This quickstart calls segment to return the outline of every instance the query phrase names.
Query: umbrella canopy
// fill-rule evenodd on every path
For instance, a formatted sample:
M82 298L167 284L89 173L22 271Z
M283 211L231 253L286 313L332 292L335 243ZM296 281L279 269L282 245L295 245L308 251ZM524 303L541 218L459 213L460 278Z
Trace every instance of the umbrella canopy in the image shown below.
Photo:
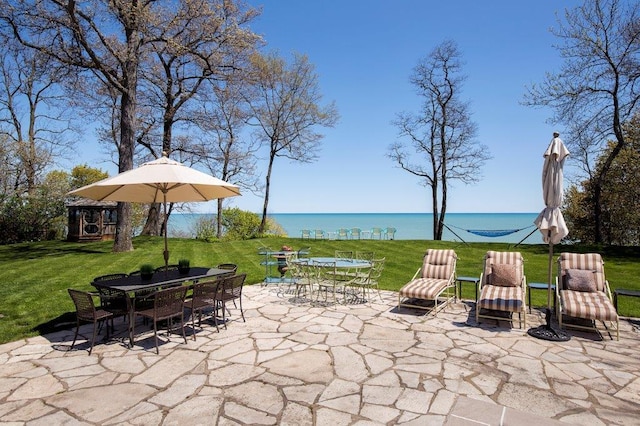
M568 229L565 222L560 208L562 204L563 196L563 168L566 157L569 156L569 152L560 137L554 137L544 154L544 161L542 178L544 203L546 207L538 216L534 222L542 234L544 242L551 244L558 244L568 233Z
M99 201L111 201L147 203L162 202L164 206L165 218L167 210L166 202L190 202L205 201L241 195L238 187L170 159L163 152L163 157L143 164L139 167L69 192L70 195L76 195ZM164 257L166 267L168 265L169 253L167 247L167 233L165 228L164 236L165 244Z
M205 201L241 195L238 187L163 156L164 157L143 164L137 168L80 188L70 192L69 195L76 195L100 201L108 200L113 201L149 203L158 202L188 202Z
M551 295L553 256L553 245L558 243L569 233L560 208L563 200L563 171L564 161L570 153L560 138L558 132L554 132L553 139L544 154L544 161L542 179L545 208L538 216L534 222L542 234L544 241L548 243L549 247L548 272L548 288L546 318L547 324L529 330L528 334L538 338L557 341L564 341L569 340L569 336L562 332L551 328Z

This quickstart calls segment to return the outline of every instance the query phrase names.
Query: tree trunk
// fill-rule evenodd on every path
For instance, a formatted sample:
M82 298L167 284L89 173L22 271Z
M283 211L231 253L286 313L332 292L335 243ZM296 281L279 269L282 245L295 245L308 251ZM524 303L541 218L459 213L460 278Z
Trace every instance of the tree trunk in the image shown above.
M265 194L264 202L263 207L262 218L260 226L258 230L260 234L264 233L266 229L266 222L268 206L270 189L270 179L272 171L274 159L275 157L273 153L269 158L268 170L266 175Z
M441 236L438 238L438 226L439 216L438 193L438 184L435 178L431 186L432 202L432 209L433 211L432 216L433 216L432 220L432 224L433 240L441 240Z
M217 206L216 227L216 234L219 239L222 237L222 220L223 200L218 198L217 202Z
M153 236L157 236L161 235L160 228L161 230L161 218L160 220L161 212L161 203L152 203L150 205L146 221L142 231L141 235Z
M129 77L127 90L122 94L121 101L121 136L119 148L119 171L120 173L133 169L133 161L135 138L135 128L137 77L137 64L133 61L129 61L128 68L124 71ZM116 232L113 249L114 252L124 252L133 250L132 237L132 207L130 203L118 203L117 211L118 217L117 216Z

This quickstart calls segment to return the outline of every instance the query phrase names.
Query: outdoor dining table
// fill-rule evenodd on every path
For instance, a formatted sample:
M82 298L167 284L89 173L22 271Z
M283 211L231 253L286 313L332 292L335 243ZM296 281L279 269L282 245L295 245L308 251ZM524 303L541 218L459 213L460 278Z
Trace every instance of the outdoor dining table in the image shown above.
M99 289L102 288L123 293L126 298L129 309L129 333L130 345L133 345L133 331L131 326L135 318L135 300L137 292L154 290L181 285L186 282L199 280L233 274L233 270L202 267L192 267L186 272L181 272L177 270L171 270L155 272L151 278L144 278L140 275L130 275L125 277L103 281L94 281L90 284Z
M372 267L372 263L369 261L361 259L343 258L337 257L310 257L308 258L301 258L294 261L296 262L316 266L322 268L326 268L343 269L347 271L352 270L364 269ZM333 276L331 281L333 286L333 296L334 302L337 302L336 295L336 287L341 284L338 276ZM345 303L346 301L346 292L345 294Z

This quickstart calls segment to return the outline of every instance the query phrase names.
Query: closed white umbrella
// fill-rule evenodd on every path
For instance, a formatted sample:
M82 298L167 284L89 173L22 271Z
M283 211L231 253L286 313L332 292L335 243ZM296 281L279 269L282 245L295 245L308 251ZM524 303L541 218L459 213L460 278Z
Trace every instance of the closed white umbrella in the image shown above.
M544 161L542 177L543 198L546 206L534 222L542 234L543 239L549 246L548 275L548 292L546 318L547 325L527 331L530 335L548 340L569 340L568 336L560 331L554 330L551 326L551 293L553 258L553 245L559 243L569 232L560 208L563 201L563 170L564 162L570 153L559 136L559 132L554 132L552 140L544 154Z
M134 169L83 187L70 192L69 194L100 201L138 202L144 203L163 202L165 217L167 210L166 202L190 202L205 201L241 195L238 187L178 162L167 158L164 154L161 158L145 163ZM165 226L165 249L164 254L165 266L168 265L169 253L167 245L167 234Z

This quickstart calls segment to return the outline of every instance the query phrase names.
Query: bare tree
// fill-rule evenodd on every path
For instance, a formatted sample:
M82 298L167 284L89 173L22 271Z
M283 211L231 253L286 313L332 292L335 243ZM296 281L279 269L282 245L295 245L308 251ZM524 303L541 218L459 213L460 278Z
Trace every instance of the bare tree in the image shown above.
M242 87L245 82L242 72L237 72L229 75L226 81L209 81L210 89L203 97L203 108L194 116L200 128L204 132L200 155L205 161L210 172L223 180L237 185L252 192L256 192L259 188L258 178L256 174L256 154L259 146L241 133L250 117L249 105L242 93ZM217 204L216 226L218 239L222 236L222 219L223 199L218 199Z
M557 48L564 59L561 69L556 72L548 72L544 82L528 88L524 104L537 107L550 107L556 112L551 122L565 125L569 128L567 142L572 152L572 158L578 160L593 183L592 189L595 242L602 243L602 192L606 177L614 161L626 144L623 126L636 113L640 94L638 87L640 80L639 64L640 42L640 4L636 1L631 2L615 0L587 0L581 6L565 11L564 20L558 19L558 27L550 30L561 41ZM594 164L612 136L615 144L599 167L595 169Z
M294 54L292 63L288 64L274 53L264 56L256 55L253 59L252 96L251 105L257 129L256 137L268 147L268 163L265 181L265 192L261 224L258 232L265 232L270 190L271 175L276 157L282 157L299 162L313 162L317 157L317 151L323 135L316 131L317 126L332 127L337 122L339 115L333 102L325 106L320 105L322 98L314 68L305 55Z
M468 104L461 100L461 90L465 78L462 74L461 54L453 41L445 41L432 50L428 56L420 60L409 79L416 88L418 95L425 99L420 113L400 113L393 123L399 130L399 137L409 141L405 143L398 141L390 146L388 156L402 169L420 178L425 186L430 187L433 212L433 234L435 240L441 240L447 207L447 199L448 185L451 180L458 180L468 184L478 181L481 166L489 157L488 148L474 141L478 127L472 122Z
M45 169L53 164L56 157L63 154L70 144L65 135L69 129L69 118L64 116L61 108L55 108L60 96L59 73L47 56L35 51L22 49L6 39L0 50L0 92L0 132L7 136L7 147L12 158L11 163L7 165L16 178L15 191L32 194L38 183L44 176Z

